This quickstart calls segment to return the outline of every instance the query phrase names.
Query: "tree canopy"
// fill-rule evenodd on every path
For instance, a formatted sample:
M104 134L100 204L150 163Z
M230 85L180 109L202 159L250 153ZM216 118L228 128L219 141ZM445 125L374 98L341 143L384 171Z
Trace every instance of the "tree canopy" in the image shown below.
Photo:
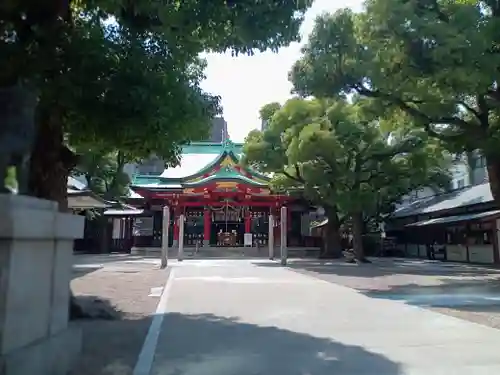
M81 156L78 164L71 173L76 176L83 176L87 184L87 188L108 200L118 200L128 196L130 179L128 175L124 172L124 167L127 161L126 155L119 151L94 148L92 149L85 149L81 148L76 150Z
M309 2L294 2L243 0L238 2L217 0L209 2L197 0L162 2L143 1L75 0L66 2L25 0L1 2L0 7L0 55L9 57L0 61L0 86L10 86L17 83L29 83L37 87L41 93L37 113L37 131L31 167L30 186L33 195L63 202L65 195L65 177L77 162L65 144L87 147L91 145L118 150L133 158L145 157L153 152L172 165L177 162L180 145L208 133L211 118L219 111L218 99L202 91L199 86L203 76L204 61L198 57L200 52L231 50L235 53L251 53L256 50L276 49L298 39L298 30Z
M247 138L244 147L244 162L263 172L272 173L274 189L299 190L312 202L323 207L328 217L331 232L337 231L340 217L347 217L352 225L358 257L363 258L363 250L360 240L365 218L391 212L394 204L401 200L405 194L424 186L446 187L449 182L444 154L438 144L429 140L426 132L400 127L389 134L380 128L380 118L376 116L370 101L358 98L352 102L340 99L291 99L271 115L268 127L264 132L253 131ZM331 233L330 246L338 247L338 235ZM334 252L339 250L330 247L329 251Z
M457 1L442 1L368 0L363 11L357 14L347 9L318 17L309 40L303 49L304 54L294 66L290 74L296 92L303 96L330 97L338 95L343 96L354 93L374 99L388 112L399 113L407 117L407 123L426 130L429 135L443 141L447 148L453 152L472 151L478 149L486 157L493 196L500 204L500 168L499 127L500 89L498 85L498 67L500 63L499 37L500 6L497 2Z

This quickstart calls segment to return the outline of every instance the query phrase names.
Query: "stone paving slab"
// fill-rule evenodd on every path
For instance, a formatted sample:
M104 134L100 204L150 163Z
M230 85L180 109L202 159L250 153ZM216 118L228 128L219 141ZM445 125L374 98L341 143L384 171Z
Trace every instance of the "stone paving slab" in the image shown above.
M173 267L174 273L167 304L167 311L159 337L151 375L265 375L269 374L306 375L385 375L492 374L500 370L500 357L497 349L500 345L500 331L395 301L370 298L351 289L322 281L278 267L257 267L250 261L218 263L213 268L207 260L204 267L189 262Z

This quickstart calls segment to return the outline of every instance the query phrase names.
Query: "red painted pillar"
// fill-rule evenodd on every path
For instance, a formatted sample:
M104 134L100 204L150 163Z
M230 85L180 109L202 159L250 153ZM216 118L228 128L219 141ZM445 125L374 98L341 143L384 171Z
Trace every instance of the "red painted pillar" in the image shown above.
M245 233L250 233L251 231L251 217L250 210L247 210L245 214L244 223L245 229Z
M204 239L204 244L206 245L209 243L210 239L211 227L211 223L210 210L207 208L205 208L204 213Z

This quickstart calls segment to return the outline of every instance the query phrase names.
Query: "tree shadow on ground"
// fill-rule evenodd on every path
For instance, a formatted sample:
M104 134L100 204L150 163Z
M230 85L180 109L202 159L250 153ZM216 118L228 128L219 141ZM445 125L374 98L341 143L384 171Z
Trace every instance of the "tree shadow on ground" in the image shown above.
M495 275L500 278L500 269L489 267L455 263L398 258L370 258L372 264L353 264L347 263L342 259L330 260L290 259L287 264L287 268L299 272L303 271L311 275L333 275L350 277L369 278L380 277L394 275L451 276L473 276L482 277ZM266 267L280 267L279 263L260 262L255 262L256 265Z
M282 374L291 375L371 375L375 374L392 375L399 375L404 373L401 365L379 354L368 351L362 347L344 344L327 339L268 326L260 326L239 321L235 318L222 317L209 314L192 315L176 313L165 314L151 373L165 375L272 375ZM128 319L123 315L120 319L114 321L100 320L80 320L72 323L81 327L83 332L83 349L82 354L70 375L132 375L148 330L154 316L140 319Z
M80 295L75 297L79 305L85 309L86 316L70 321L71 326L80 328L82 332L82 350L78 359L69 375L131 375L150 325L152 317L134 319L120 311L107 299L95 296L85 295Z
M500 283L496 280L451 281L447 284L447 279L442 285L436 285L424 286L412 283L412 284L392 286L386 290L359 290L368 297L391 300L400 301L410 305L426 308L450 308L456 310L472 312L500 312Z
M487 313L498 316L500 322L500 270L491 267L457 263L396 258L370 258L374 263L357 265L345 263L341 260L325 261L318 260L312 261L302 260L289 262L287 266L291 270L329 282L346 286L355 289L369 297L403 302L410 305L431 309L440 309L473 313ZM272 267L282 267L277 263L266 263ZM479 323L491 325L487 322L488 318L483 318ZM467 319L472 318L466 314L458 315ZM262 262L261 266L267 265Z
M325 338L320 338L271 326L261 326L240 321L235 318L222 317L209 314L188 315L177 313L171 313L164 316L164 329L160 335L158 348L152 373L167 375L203 375L207 374L228 375L264 375L268 374L307 375L355 374L360 375L377 374L394 375L403 373L401 366L379 354L370 352L361 347L348 345Z

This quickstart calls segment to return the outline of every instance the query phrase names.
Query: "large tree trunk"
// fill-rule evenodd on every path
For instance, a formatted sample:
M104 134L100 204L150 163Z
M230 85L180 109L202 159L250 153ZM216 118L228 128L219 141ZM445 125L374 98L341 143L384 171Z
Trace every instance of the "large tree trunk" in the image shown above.
M28 186L30 195L37 197L54 201L58 203L60 211L65 212L68 210L67 196L67 180L72 169L76 166L77 158L75 154L67 148L64 142L64 136L61 117L57 112L53 113L48 113L42 109L39 112L37 120L37 131L30 163L30 168Z
M491 192L495 202L496 206L500 208L500 156L486 156L487 168Z
M67 181L71 170L76 164L77 160L76 156L64 145L64 137L61 117L55 113L50 115L40 108L37 118L37 132L31 157L28 183L28 187L30 195L40 198L54 201L58 203L60 211L64 212L68 211L67 192ZM73 294L71 292L69 310L71 319L82 317L86 315L82 309L78 304Z
M336 209L332 208L325 208L325 212L328 219L328 221L323 231L323 237L324 245L322 251L320 255L321 258L337 258L341 257L342 253L342 249L340 231L340 223Z
M363 242L363 237L364 225L363 214L358 212L351 215L351 220L353 240L353 250L357 261L366 263L368 261L365 256Z

